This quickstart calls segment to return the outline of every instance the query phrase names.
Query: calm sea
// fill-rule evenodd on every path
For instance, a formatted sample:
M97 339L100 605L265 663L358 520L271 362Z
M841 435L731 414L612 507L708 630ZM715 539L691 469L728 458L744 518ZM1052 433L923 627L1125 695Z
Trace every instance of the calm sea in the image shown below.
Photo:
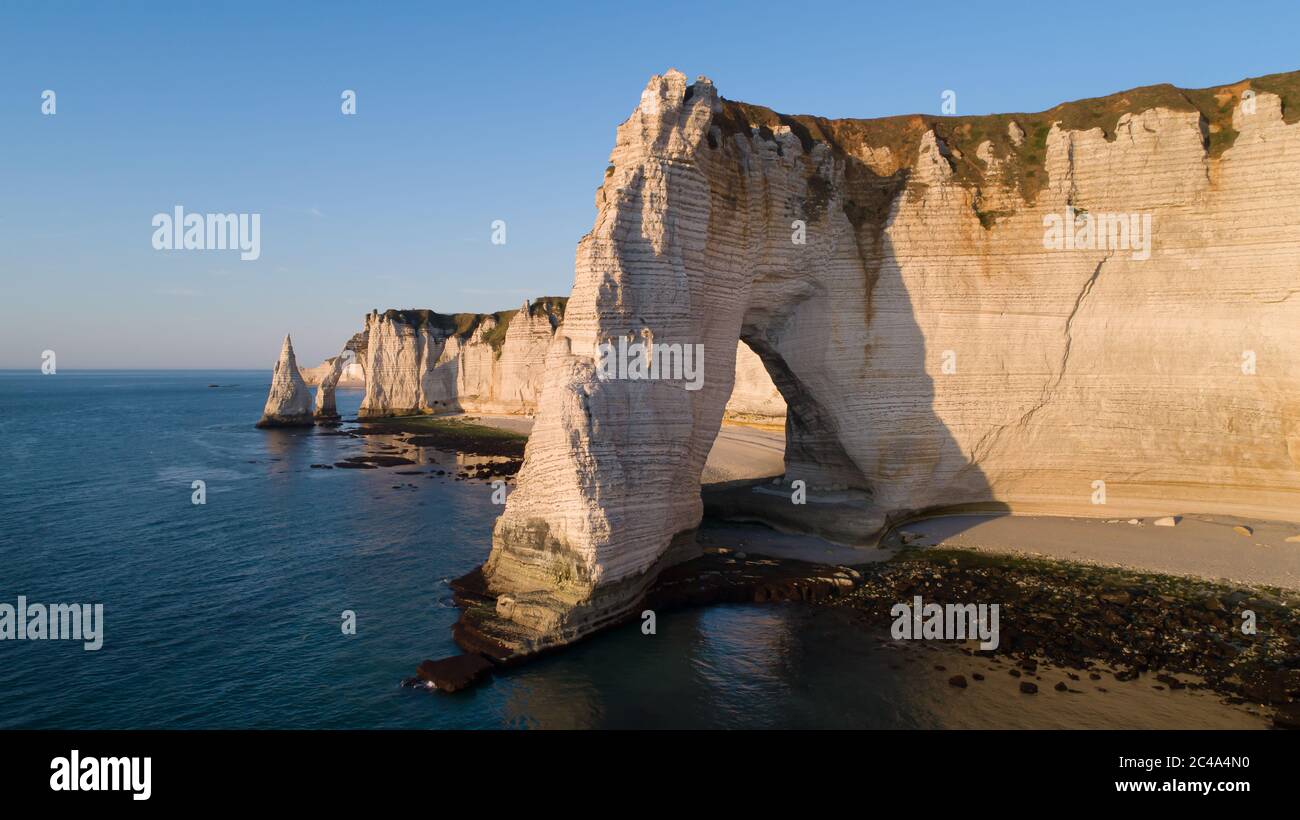
M254 429L270 382L267 372L61 372L55 376L0 371L0 602L103 603L105 611L104 646L94 653L71 641L0 641L0 728L377 727L732 727L1253 726L1262 720L1204 695L1111 684L1109 695L1055 696L1022 697L1004 670L963 691L946 685L949 675L982 670L981 663L947 648L898 653L846 612L792 605L722 607L659 615L657 635L643 636L636 625L610 632L464 693L449 696L398 687L421 660L453 653L450 628L457 615L446 583L485 559L496 512L489 485L391 470L311 469L359 454L378 440ZM341 390L340 412L355 414L361 395ZM191 503L195 480L206 483L206 505ZM344 610L356 613L356 635L340 629Z

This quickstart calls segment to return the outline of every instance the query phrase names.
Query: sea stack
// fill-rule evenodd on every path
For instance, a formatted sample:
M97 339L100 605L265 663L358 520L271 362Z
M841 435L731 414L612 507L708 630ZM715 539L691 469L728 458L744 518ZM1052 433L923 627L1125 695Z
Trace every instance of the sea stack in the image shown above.
M297 366L290 336L286 335L279 358L275 366L269 393L262 417L256 426L260 428L313 426L312 399L310 392Z

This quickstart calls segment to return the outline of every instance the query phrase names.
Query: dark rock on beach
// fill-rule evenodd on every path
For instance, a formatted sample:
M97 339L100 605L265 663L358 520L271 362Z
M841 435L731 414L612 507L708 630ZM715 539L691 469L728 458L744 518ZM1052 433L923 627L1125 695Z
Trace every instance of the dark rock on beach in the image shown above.
M861 578L860 572L848 567L769 558L762 556L742 557L738 552L734 557L718 553L710 553L664 570L647 596L647 605L653 608L671 608L677 606L694 606L725 602L738 603L749 602L760 603L790 601L818 602L828 600L853 589Z
M407 434L403 442L411 446L457 451L475 455L508 457L522 459L527 436L452 418L430 416L420 417L384 419L368 419L355 432L362 436Z
M1273 718L1274 727L1295 730L1300 728L1300 703L1292 703L1279 707Z
M404 466L413 465L418 463L411 459L402 456L383 454L350 457L345 461L356 464L363 464L375 467L383 467Z
M490 674L493 664L478 654L461 654L437 660L425 660L418 666L417 675L420 679L432 684L438 691L451 693L473 686L481 682Z
M725 603L823 602L845 594L853 589L863 576L854 568L764 557L757 555L742 558L739 553L710 552L664 569L643 598L643 607L658 611ZM456 604L464 610L453 628L453 638L463 650L487 656L498 665L513 665L530 659L536 653L518 649L507 624L494 617L496 602L479 568L450 583Z
M939 549L902 552L892 560L856 567L863 575L855 589L827 604L854 608L868 622L884 627L892 622L891 607L916 595L936 604L987 602L1000 604L999 646L982 657L1010 657L1012 677L1039 680L1040 670L1054 667L1071 680L1101 680L1104 671L1119 681L1134 681L1149 675L1164 690L1203 688L1256 705L1281 707L1300 702L1300 611L1292 594L1270 589L1244 590L1209 581L1021 557ZM1257 634L1242 634L1242 612L1247 608L1256 613ZM1183 673L1205 681L1185 681ZM1076 691L1063 682L1060 691Z

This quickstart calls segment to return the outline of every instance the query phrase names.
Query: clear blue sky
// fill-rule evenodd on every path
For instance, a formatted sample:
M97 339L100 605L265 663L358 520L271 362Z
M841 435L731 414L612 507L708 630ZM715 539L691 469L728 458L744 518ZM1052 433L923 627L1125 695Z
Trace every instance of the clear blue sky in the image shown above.
M790 112L852 117L938 111L943 89L957 91L959 113L1040 110L1064 101L1165 81L1196 88L1300 67L1300 4L1198 2L966 3L834 2L457 3L5 2L0 3L0 368L39 368L41 350L55 349L60 367L270 367L288 330L307 365L335 352L370 308L407 307L485 311L517 306L526 296L569 293L575 244L589 228L616 125L634 109L647 77L671 67L712 78L723 95ZM262 258L242 263L233 252L153 251L151 217L178 204L197 212L262 213ZM344 88L358 92L357 116L339 113ZM489 224L507 220L508 244L491 245ZM40 115L44 89L57 91L57 115Z

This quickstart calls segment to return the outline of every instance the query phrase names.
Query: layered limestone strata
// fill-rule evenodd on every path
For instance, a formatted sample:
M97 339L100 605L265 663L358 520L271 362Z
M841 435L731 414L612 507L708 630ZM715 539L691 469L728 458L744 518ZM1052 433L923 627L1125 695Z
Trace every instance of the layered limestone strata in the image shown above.
M548 351L536 421L517 486L497 523L482 582L496 609L469 609L458 633L468 645L485 638L522 653L569 641L630 614L660 567L686 553L702 512L698 479L732 391L738 338L757 352L787 403L787 481L806 481L809 503L797 508L782 493L754 493L750 516L809 520L840 541L871 544L888 524L926 511L957 507L1090 516L1213 513L1300 520L1300 220L1294 217L1300 176L1300 99L1296 75L1281 75L1198 92L1159 85L1035 114L842 120L787 116L719 97L711 83L672 72L651 79L631 117L619 127L592 230L578 245L574 287L564 322ZM704 346L705 382L697 392L674 380L600 379L596 345L621 339Z
M767 371L760 357L743 342L737 342L735 377L731 394L724 409L724 420L765 424L783 424L786 416L786 403Z
M344 363L341 373L335 386L339 388L364 389L366 380L363 361L355 360ZM306 383L313 387L319 385L324 378L332 372L335 357L330 357L318 365L308 368L299 368Z
M341 373L335 374L338 356L302 373L308 385L321 385L333 378L335 386L366 388L361 413L365 418L456 411L511 415L531 415L536 411L547 349L562 320L566 300L562 297L543 297L519 310L485 314L442 314L426 310L375 311L367 316L366 329L352 337L341 356L354 352L357 360L343 362ZM759 358L746 345L738 342L736 386L724 414L730 420L767 424L782 424L785 416L784 402ZM324 394L317 390L317 408L333 400L333 387ZM369 343L372 332L376 341L373 357ZM368 369L374 374L372 381L366 378Z
M536 408L547 350L564 315L565 298L543 297L516 310L487 314L442 314L426 310L374 311L366 318L366 390L359 414L363 417L394 416L455 411L509 414L531 414Z
M341 372L338 376L334 387L357 388L365 388L365 366L367 338L363 331L355 334L346 342L340 355L344 359ZM336 357L331 357L315 367L300 369L307 384L311 386L319 385L324 378L333 374Z
M336 405L336 388L343 374L346 360L343 356L336 356L326 361L330 369L323 375L318 383L314 406L314 416L317 420L326 421L337 420L341 418Z
M275 365L268 397L263 414L256 426L262 428L304 426L314 426L312 399L310 391L298 369L290 336L286 334L280 355Z

